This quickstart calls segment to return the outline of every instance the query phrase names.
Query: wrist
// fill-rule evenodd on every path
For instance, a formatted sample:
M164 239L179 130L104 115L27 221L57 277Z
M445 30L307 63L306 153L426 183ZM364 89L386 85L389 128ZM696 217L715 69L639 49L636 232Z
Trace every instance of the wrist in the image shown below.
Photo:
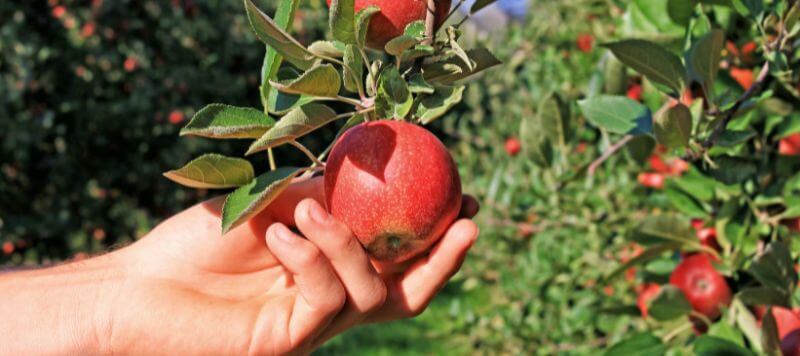
M117 254L109 254L84 261L65 264L44 269L8 273L0 275L0 315L12 316L0 323L0 344L5 344L6 351L12 354L41 353L100 353L107 347L106 342L110 333L115 294L119 294L125 275L124 264L119 263Z

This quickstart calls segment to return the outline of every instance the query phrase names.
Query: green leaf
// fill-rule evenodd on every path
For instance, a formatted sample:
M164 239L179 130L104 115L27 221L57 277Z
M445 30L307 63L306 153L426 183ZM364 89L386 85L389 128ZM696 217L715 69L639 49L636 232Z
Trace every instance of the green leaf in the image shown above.
M692 308L682 291L673 285L665 285L660 288L659 292L653 299L649 301L648 314L656 320L662 321L673 320L691 313Z
M626 146L627 150L631 156L637 163L641 164L645 163L652 154L655 148L656 144L655 140L651 136L642 135L640 136L635 136Z
M240 187L230 194L225 201L222 213L222 230L223 234L240 225L259 213L264 209L278 197L282 191L289 187L294 177L303 170L291 167L283 167L263 174L252 180L247 184Z
M758 17L764 10L764 4L763 0L730 0L737 12L743 15L750 17L754 19Z
M271 87L268 82L273 79L278 72L284 58L273 48L266 45L266 53L262 67L260 93L263 106L268 109L272 106L271 95ZM299 0L284 0L279 3L274 22L281 29L286 30L291 27L295 17L295 13L299 4Z
M664 191L667 198L675 209L685 214L690 217L697 218L702 218L708 216L708 212L706 212L701 203L700 203L691 196L680 190L672 188L669 188Z
M753 138L758 134L752 129L747 130L738 131L736 130L726 130L721 133L717 139L716 146L727 147L732 147L737 146L748 141Z
M465 86L452 87L442 86L437 86L433 94L423 94L415 115L423 125L427 125L436 119L444 115L453 107L461 102Z
M341 42L321 41L316 41L309 46L308 49L312 54L319 56L334 58L342 58L344 55L344 46Z
M612 95L622 95L626 94L628 83L627 68L615 57L611 56L607 56L607 59L604 65L604 71L603 75L604 81L604 93Z
M249 155L293 141L315 130L338 118L334 110L325 105L316 103L311 103L295 109L290 112L285 116L271 129L251 145L246 154Z
M708 331L707 335L718 337L732 342L740 346L744 346L744 341L743 337L742 332L737 329L729 323L725 322L720 322L712 324Z
M421 94L419 93L426 94L432 94L435 92L435 88L424 80L424 77L420 74L413 74L408 83L410 93Z
M253 4L251 0L244 0L250 25L260 40L272 48L286 59L299 68L304 69L311 67L315 60L312 54L295 39L274 22L270 17L265 14Z
M696 2L692 0L667 0L667 12L671 20L675 23L681 26L685 26L689 25L692 16L694 12L696 6Z
M476 0L473 4L470 9L470 13L473 14L492 4L498 0Z
M543 133L548 140L554 144L560 149L564 150L572 135L569 108L567 104L563 101L559 95L553 92L547 95L540 103L537 112Z
M680 93L685 79L685 75L686 71L679 57L673 53L654 43L644 40L632 39L606 44L604 46L610 49L619 60L625 64L654 82L665 86L671 89L673 93Z
M636 119L647 113L647 108L643 105L626 97L620 96L612 96L600 95L580 101L579 105L584 115L590 123L598 127L613 133L624 134L629 132L637 126Z
M619 355L634 356L653 356L664 355L667 349L665 344L659 338L648 332L649 333L644 333L636 334L615 344L603 353L606 356L615 356Z
M671 149L687 147L691 136L692 126L692 119L690 109L682 104L678 104L674 106L661 111L656 115L654 129L654 133L656 138L659 143Z
M433 83L449 84L466 78L502 63L501 61L485 48L476 48L466 51L466 53L470 60L474 63L471 70L463 68L463 59L456 56L450 56L443 59L423 66L423 73L426 81ZM453 68L460 69L454 71Z
M765 286L784 291L788 295L797 284L798 280L797 274L794 269L794 264L791 256L786 246L780 242L773 242L768 245L763 254L759 255L752 263L748 271L752 275Z
M766 312L762 320L761 340L765 353L765 354L772 355L783 354L780 350L780 345L781 341L779 337L779 332L772 306Z
M714 29L699 39L693 46L688 57L689 67L693 75L702 82L709 86L715 81L719 70L722 52L724 48L725 39L725 35L723 31L718 29Z
M341 89L342 79L337 70L331 64L323 64L311 68L296 79L283 82L271 82L272 86L276 89L282 92L291 94L306 95L318 97L336 97Z
M330 2L329 21L330 30L333 35L333 38L346 44L356 44L356 30L355 0L333 0Z
M789 308L791 305L791 297L785 290L771 287L751 287L740 290L737 294L737 298L747 305L775 305Z
M694 353L699 356L756 356L753 352L738 345L728 340L722 338L706 335L702 335L697 338L693 344Z
M369 6L362 9L356 16L356 28L355 26L356 33L356 43L359 48L364 48L366 44L366 39L370 22L372 17L380 11L379 7L373 6Z
M356 93L361 93L363 89L362 87L363 83L364 65L363 60L359 53L355 45L347 45L344 54L344 65L343 72L344 86L348 91Z
M271 114L279 115L283 115L287 113L291 110L298 107L309 103L316 100L316 98L311 96L305 95L290 94L276 90L270 90L268 104L268 109ZM274 77L280 82L293 81L300 77L301 73L292 67L285 66L281 68ZM272 88L269 84L267 88Z
M412 48L421 42L419 39L406 35L401 35L389 41L385 46L385 51L389 54L395 56L400 56L407 50Z
M381 73L378 84L378 92L375 101L376 112L379 117L389 119L397 119L404 118L411 111L413 103L413 99L406 83L395 66L388 66Z
M246 184L252 180L254 176L254 171L252 165L246 160L238 158L232 158L217 154L206 154L190 162L182 168L164 173L165 177L175 182L188 187L200 189L221 189L237 187Z
M198 136L212 138L258 138L276 123L273 119L257 109L236 107L223 104L210 104L197 112L189 123L181 130L180 135Z
M646 217L633 232L633 239L637 242L646 245L657 243L672 242L683 244L697 244L694 234L691 232L689 223L683 219L672 215L655 215Z
M749 160L743 158L728 156L715 157L716 168L712 168L708 171L715 179L725 184L736 184L744 182L754 176L757 172L757 168L755 164Z

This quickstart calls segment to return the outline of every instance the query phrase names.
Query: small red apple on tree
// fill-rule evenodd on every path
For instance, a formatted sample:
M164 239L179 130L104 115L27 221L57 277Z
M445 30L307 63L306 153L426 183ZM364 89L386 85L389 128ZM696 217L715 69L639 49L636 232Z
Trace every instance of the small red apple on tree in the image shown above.
M714 267L709 256L699 253L688 256L677 266L670 276L670 283L680 289L685 295L694 310L712 320L717 318L721 313L721 309L726 307L730 304L732 297L731 291L725 279Z
M506 152L509 156L513 157L519 154L522 148L520 141L515 137L511 137L507 139L506 140L504 144L504 148Z
M649 283L642 288L639 293L637 299L637 306L639 309L643 318L647 318L649 314L648 306L651 300L652 300L657 296L661 289L660 285L653 283Z
M779 154L787 156L793 156L800 155L800 133L795 133L783 138L779 142Z

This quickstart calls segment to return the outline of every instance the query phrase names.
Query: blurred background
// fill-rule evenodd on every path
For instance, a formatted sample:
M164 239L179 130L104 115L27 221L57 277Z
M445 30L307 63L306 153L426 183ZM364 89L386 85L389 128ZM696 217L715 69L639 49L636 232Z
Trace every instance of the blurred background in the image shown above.
M247 148L241 144L195 138L179 139L178 131L197 110L212 102L259 108L259 71L265 50L249 30L241 1L197 0L49 0L43 1L0 1L0 266L47 264L81 258L136 240L166 217L218 193L185 189L160 176L207 151L239 156ZM628 2L607 0L503 0L467 23L465 41L484 43L506 63L468 85L464 101L432 128L449 145L460 168L465 191L478 197L484 207L477 219L483 235L463 268L424 314L413 320L359 328L328 343L318 354L521 354L590 354L618 340L621 336L642 326L640 319L597 312L609 299L633 305L632 284L624 279L603 286L598 280L625 258L622 236L640 217L669 204L663 195L651 194L635 180L642 163L627 154L612 158L592 180L567 185L555 184L551 171L543 171L518 154L520 119L532 115L544 94L556 90L573 103L593 87L603 53L594 43L620 35ZM325 36L328 14L323 0L304 0L292 31L304 44ZM608 141L576 116L577 133L564 167L577 167L597 157L597 146ZM279 165L305 159L293 150L277 150ZM317 151L335 132L332 128L315 136ZM277 2L263 0L259 6L272 12ZM662 32L659 27L639 18L649 30ZM266 162L256 160L257 167L265 168Z

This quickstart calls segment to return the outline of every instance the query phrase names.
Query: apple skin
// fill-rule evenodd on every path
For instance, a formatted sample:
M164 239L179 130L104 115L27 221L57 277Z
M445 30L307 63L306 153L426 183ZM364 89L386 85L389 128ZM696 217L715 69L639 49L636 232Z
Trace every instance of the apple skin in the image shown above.
M388 41L403 34L407 25L415 21L425 21L427 14L427 0L355 0L355 8L356 12L370 6L376 6L382 10L371 18L367 36L367 46L374 49L382 50ZM451 0L437 0L436 17L436 28L440 27L449 12L451 8ZM330 6L332 0L326 0L328 6Z
M461 207L462 195L460 179L456 165L446 148L435 136L422 127L406 122L383 120L360 124L345 132L332 149L324 174L326 204L331 214L348 226L373 258L381 263L396 264L406 261L429 249L445 232L458 216Z
M713 320L721 315L720 308L725 307L730 304L732 298L731 291L724 278L714 267L709 256L702 254L693 254L685 258L675 269L670 276L670 283L681 289L694 310Z
M781 339L780 347L782 356L800 356L800 328L790 333Z
M784 339L788 335L796 330L800 329L800 316L797 309L794 310L776 306L773 306L771 311L776 323L779 338Z
M792 156L800 155L800 133L796 133L788 136L780 140L779 145L779 155Z
M649 314L648 305L650 301L658 295L661 289L660 285L653 283L645 285L643 289L639 292L637 299L637 305L640 311L643 318L648 318Z

